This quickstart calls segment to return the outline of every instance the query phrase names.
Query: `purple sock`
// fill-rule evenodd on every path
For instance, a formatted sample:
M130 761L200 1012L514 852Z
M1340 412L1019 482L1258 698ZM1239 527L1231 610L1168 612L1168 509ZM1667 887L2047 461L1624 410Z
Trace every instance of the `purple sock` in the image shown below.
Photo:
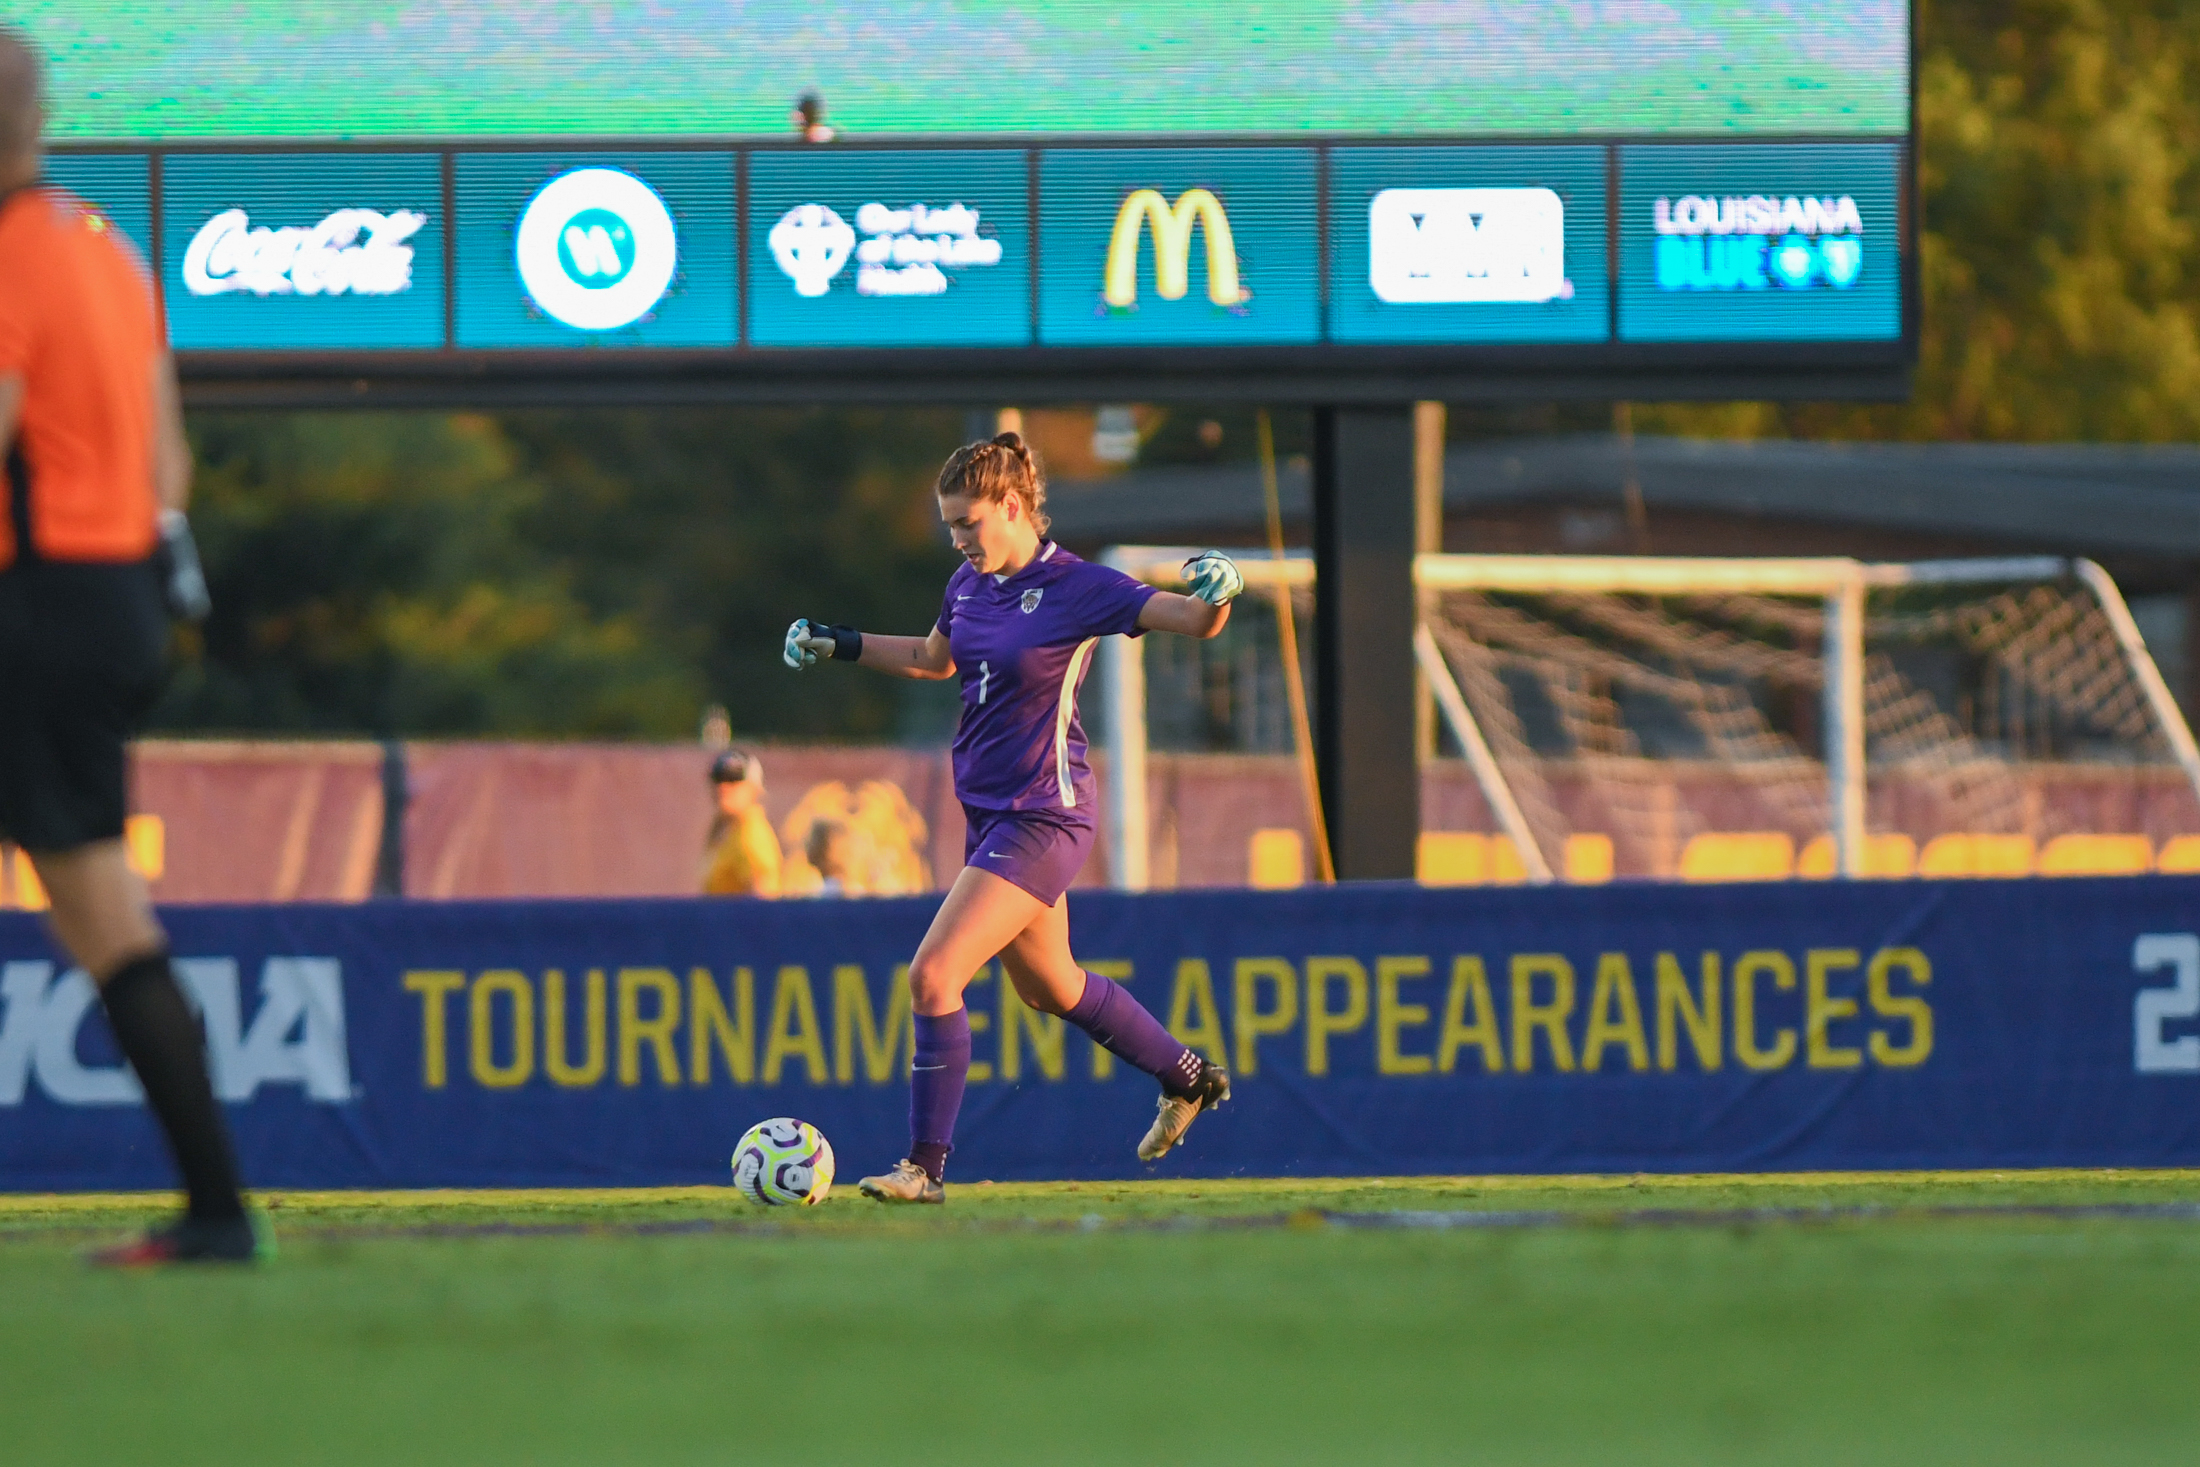
M1105 977L1088 971L1082 996L1065 1018L1126 1062L1158 1078L1168 1094L1188 1095L1204 1064L1198 1055L1171 1035L1158 1020L1122 987Z
M942 1016L916 1015L909 1118L911 1135L910 1160L921 1166L934 1181L943 1180L945 1160L951 1148L954 1125L963 1098L971 1056L971 1035L967 1009L961 1008Z

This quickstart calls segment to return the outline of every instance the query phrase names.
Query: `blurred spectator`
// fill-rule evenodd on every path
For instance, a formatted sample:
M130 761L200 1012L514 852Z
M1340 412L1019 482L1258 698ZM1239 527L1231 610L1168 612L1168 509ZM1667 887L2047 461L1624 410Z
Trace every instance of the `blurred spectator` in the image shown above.
M853 832L840 821L827 819L814 822L808 832L805 849L806 859L822 880L816 895L829 897L863 895L863 887L856 870L856 840Z
M815 144L829 143L835 139L836 130L824 121L824 105L820 96L813 91L800 97L792 116L792 121L805 141Z
M718 812L711 830L702 885L705 894L777 897L781 892L781 855L778 841L763 808L763 772L759 760L742 750L729 750L715 758L710 771Z
M895 895L930 890L932 873L924 854L929 838L927 822L896 783L883 780L864 780L852 790L840 780L827 780L811 786L781 819L779 830L787 857L782 886L785 895L817 895L824 877L808 856L812 830L821 823L835 823L848 833L843 879L845 892L851 895Z
M715 752L730 749L734 743L729 713L722 705L712 704L705 708L699 730L699 741L705 748Z

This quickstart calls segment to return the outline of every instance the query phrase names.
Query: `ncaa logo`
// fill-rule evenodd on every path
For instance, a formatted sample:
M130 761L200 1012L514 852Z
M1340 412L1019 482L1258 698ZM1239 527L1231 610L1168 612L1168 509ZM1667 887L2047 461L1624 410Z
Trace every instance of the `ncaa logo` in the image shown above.
M598 167L567 172L545 185L526 206L517 231L516 263L529 297L550 317L570 327L590 331L612 330L636 322L663 299L678 263L677 231L665 202L646 182L621 170Z

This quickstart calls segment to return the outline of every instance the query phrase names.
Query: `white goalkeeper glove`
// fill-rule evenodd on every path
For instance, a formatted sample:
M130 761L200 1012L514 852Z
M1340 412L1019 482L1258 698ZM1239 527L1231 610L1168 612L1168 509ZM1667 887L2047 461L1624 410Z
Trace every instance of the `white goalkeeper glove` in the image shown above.
M187 518L180 510L165 510L160 517L156 563L166 605L174 619L195 624L204 622L212 612L211 600L201 561Z
M853 661L860 658L862 638L860 632L850 627L829 626L806 619L797 619L789 626L783 652L783 660L787 666L798 670L815 665L822 657Z
M1224 606L1244 590L1242 574L1231 560L1220 552L1208 551L1193 557L1186 562L1182 572L1192 595L1215 606Z

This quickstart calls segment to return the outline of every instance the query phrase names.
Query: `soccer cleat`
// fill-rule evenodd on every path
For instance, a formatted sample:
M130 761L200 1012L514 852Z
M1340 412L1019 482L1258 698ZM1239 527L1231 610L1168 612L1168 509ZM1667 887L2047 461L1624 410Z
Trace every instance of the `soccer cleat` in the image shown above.
M858 1187L864 1195L883 1202L942 1204L945 1199L944 1183L934 1180L917 1164L904 1158L887 1174L862 1178Z
M1222 1067L1209 1061L1203 1063L1190 1095L1177 1096L1164 1093L1159 1102L1156 1119L1137 1148L1137 1156L1142 1161L1150 1163L1158 1160L1179 1143L1196 1117L1204 1110L1218 1106L1230 1097L1229 1079Z
M90 1252L84 1260L92 1266L130 1269L201 1263L247 1264L271 1260L276 1253L272 1231L258 1214L231 1219L205 1220L184 1217L164 1227L152 1229L139 1238Z

